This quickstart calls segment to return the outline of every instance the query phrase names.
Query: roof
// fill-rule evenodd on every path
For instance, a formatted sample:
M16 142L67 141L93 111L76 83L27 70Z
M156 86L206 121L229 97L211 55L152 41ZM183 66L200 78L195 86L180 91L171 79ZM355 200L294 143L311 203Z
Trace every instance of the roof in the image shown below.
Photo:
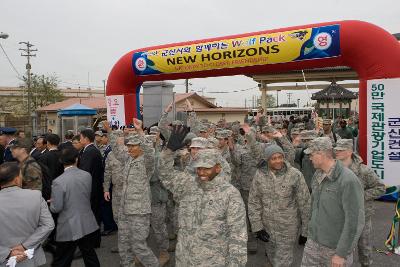
M311 98L313 100L332 100L341 99L339 100L348 99L357 99L358 97L357 93L351 92L353 91L348 90L343 87L339 85L334 81L329 85L329 86L322 90L318 92L313 94Z
M175 97L175 102L178 103L183 101L189 98L194 98L203 103L211 108L216 108L217 106L207 100L203 97L194 92L190 92L192 93L188 93L176 94Z
M96 109L87 107L87 106L80 104L76 103L78 104L73 104L73 105L59 111L58 114L58 115L67 116L73 116L92 115L96 115L97 113Z
M54 111L58 111L69 107L73 105L78 103L87 107L90 108L98 110L101 109L106 109L106 101L104 97L93 97L91 98L72 98L46 106L37 109L38 112Z
M107 108L106 101L105 97L92 97L90 98L72 98L46 106L37 109L38 112L42 112L57 111L64 109L74 104L78 103L83 105L89 108L96 109L96 110L103 109L105 110ZM183 101L189 98L194 98L203 103L207 106L211 108L216 108L218 107L201 96L194 92L190 93L175 94L175 102L178 103ZM143 103L143 96L141 93L140 98L140 103Z

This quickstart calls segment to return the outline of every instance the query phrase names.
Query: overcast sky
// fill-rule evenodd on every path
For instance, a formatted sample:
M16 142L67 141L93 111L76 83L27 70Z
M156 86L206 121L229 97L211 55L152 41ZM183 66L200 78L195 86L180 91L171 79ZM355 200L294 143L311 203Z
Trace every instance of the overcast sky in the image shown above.
M321 22L350 19L364 20L382 27L392 33L400 32L400 0L367 1L363 0L333 0L273 1L205 0L201 1L187 0L159 0L145 1L123 0L23 0L0 0L0 31L11 35L7 40L0 39L2 45L21 75L25 70L26 58L20 56L18 41L30 41L38 50L37 57L32 60L32 72L38 74L56 74L59 78L61 87L83 87L102 88L102 80L107 79L109 72L116 61L123 55L131 50L154 45L208 38ZM243 76L191 79L191 89L196 90L204 89L205 94L217 98L217 103L227 106L243 106L245 97L251 101L252 95L259 95L259 90L253 89L241 93L211 94L206 92L239 90L253 87L257 85L252 79ZM0 86L16 86L21 83L1 50L0 53ZM292 99L300 98L303 105L307 100L307 93L295 91ZM183 81L174 81L176 92L184 91ZM281 103L286 103L286 92L281 92L279 98Z

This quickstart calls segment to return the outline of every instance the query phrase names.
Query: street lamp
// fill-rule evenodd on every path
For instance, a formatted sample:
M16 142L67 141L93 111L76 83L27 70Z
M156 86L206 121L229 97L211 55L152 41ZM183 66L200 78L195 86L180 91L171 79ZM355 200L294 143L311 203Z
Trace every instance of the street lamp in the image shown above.
M10 36L6 33L1 32L0 34L0 38L2 39L6 39Z

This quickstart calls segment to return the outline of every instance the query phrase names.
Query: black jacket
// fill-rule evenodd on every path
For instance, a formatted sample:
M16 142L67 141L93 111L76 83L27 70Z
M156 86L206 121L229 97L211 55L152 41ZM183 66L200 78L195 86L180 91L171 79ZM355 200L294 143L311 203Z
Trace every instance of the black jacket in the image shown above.
M104 167L102 163L102 157L100 151L93 145L95 144L90 144L84 149L80 153L78 161L78 168L79 168L90 173L92 177L92 182L91 203L92 209L98 222L100 222L100 205L103 195L103 186L102 186L104 178Z
M51 193L51 187L53 180L57 178L59 176L64 172L64 168L60 161L60 153L62 153L58 150L52 150L41 155L38 160L39 164L46 166L47 175L43 175L43 179L49 179L49 181L43 181L43 192L50 193Z

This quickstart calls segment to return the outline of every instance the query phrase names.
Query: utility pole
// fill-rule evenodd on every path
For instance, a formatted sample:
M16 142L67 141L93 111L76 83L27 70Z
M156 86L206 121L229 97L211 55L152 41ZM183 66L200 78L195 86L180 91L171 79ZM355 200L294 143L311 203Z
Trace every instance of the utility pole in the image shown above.
M32 52L35 52L39 50L35 49L31 49L34 45L28 42L19 42L20 46L21 44L26 46L26 48L22 48L18 49L20 50L26 53L26 54L21 53L21 56L23 56L27 58L26 70L27 74L27 80L28 100L28 113L29 121L28 128L30 129L32 136L33 134L33 125L31 119L32 118L31 109L32 94L31 89L31 69L30 58L32 57L36 57L36 54L32 54Z
M102 80L103 82L103 92L105 98L106 95L106 80Z
M189 91L189 80L187 79L185 79L185 85L186 91L184 92L188 93Z
M279 92L282 90L276 90L276 106L278 109L279 105Z
M288 101L289 106L291 102L291 95L292 97L293 93L287 93Z

